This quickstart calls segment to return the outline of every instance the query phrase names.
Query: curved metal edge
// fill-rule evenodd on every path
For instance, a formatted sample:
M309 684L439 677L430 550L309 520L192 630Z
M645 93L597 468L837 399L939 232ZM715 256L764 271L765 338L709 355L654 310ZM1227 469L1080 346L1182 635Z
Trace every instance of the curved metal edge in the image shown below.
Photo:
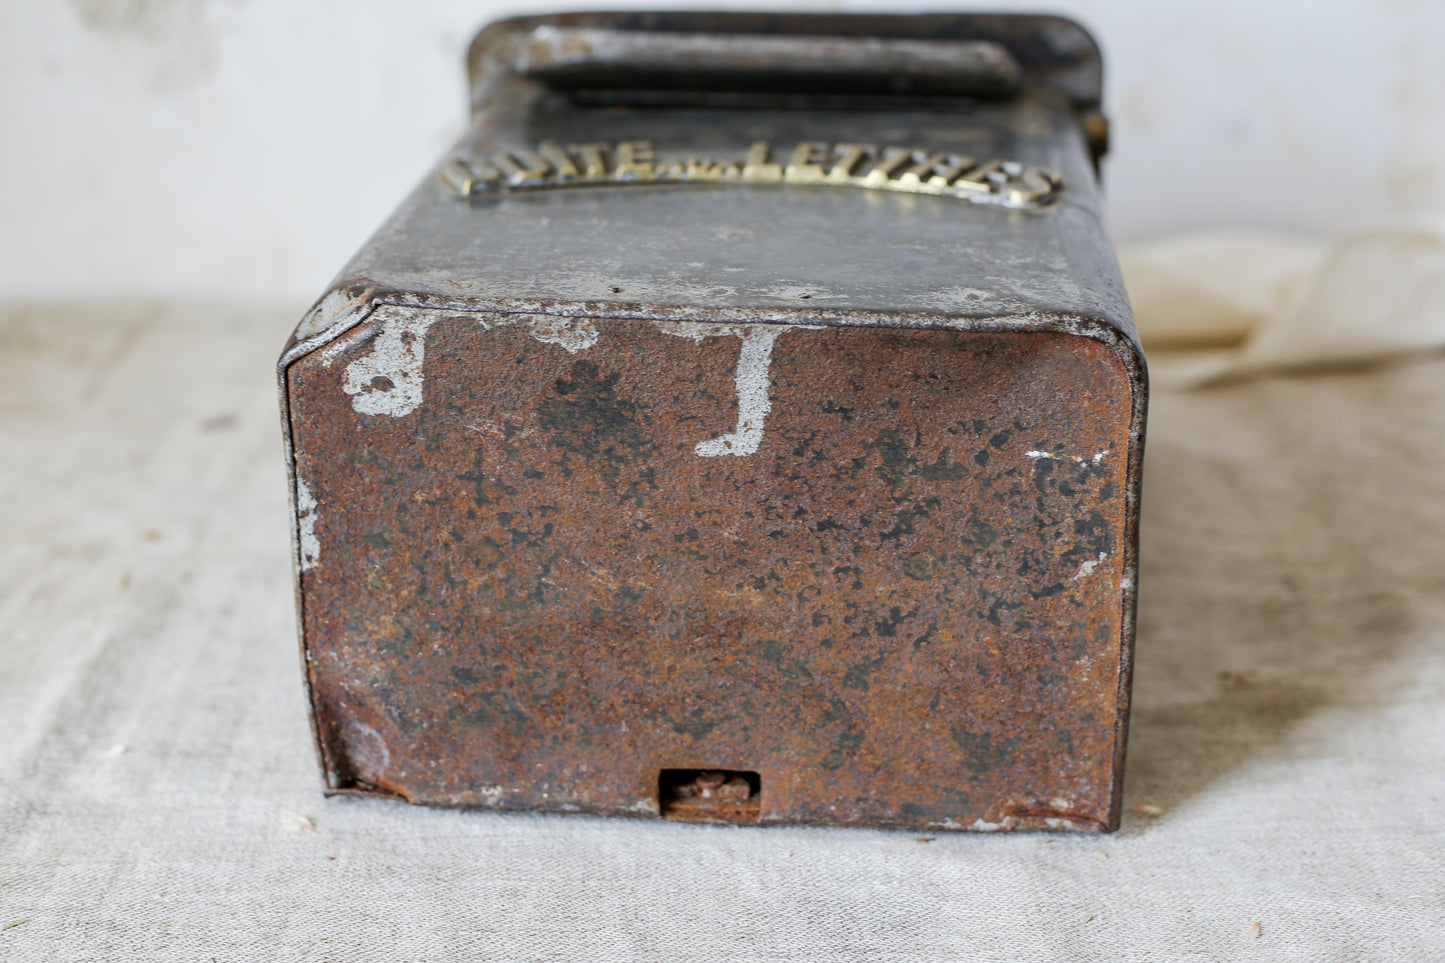
M366 320L375 308L373 287L363 278L357 283L334 286L306 312L284 349L277 363L278 393L291 522L290 532L298 648L313 748L320 763L327 796L343 790L335 761L331 758L319 728L310 670L306 654L301 541L294 439L291 425L288 373L291 364Z
M520 16L497 21L483 27L472 39L466 58L472 115L489 105L497 88L515 76L510 65L530 34L540 27L572 27L603 30L711 33L743 33L942 40L990 40L1005 46L1024 68L1025 83L1038 83L1062 89L1078 109L1096 109L1102 100L1102 55L1097 41L1081 23L1061 15L985 13L951 14L789 14L687 11L624 12L613 11Z

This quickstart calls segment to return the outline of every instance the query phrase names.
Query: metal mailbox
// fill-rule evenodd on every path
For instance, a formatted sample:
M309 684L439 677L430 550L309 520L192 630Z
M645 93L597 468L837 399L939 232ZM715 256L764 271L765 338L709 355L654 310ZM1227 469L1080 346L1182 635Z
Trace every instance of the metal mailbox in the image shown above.
M329 793L383 795L433 805L709 820L971 830L1111 830L1118 825L1130 684L1145 373L1117 266L1103 229L1095 164L1104 147L1098 48L1080 26L1058 17L592 13L507 20L483 30L470 51L472 126L301 321L278 366L293 490L299 621L314 731Z

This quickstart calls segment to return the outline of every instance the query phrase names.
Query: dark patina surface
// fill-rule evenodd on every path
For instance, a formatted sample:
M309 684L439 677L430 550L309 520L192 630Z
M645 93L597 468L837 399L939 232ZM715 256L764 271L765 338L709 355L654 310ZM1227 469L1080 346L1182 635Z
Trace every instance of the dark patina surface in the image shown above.
M392 794L418 803L646 816L947 829L1110 829L1117 824L1131 659L1143 371L1117 272L1100 224L1077 69L1063 85L1026 69L1020 89L999 102L959 101L953 114L878 108L603 106L560 98L538 79L497 79L466 145L628 137L720 147L762 138L836 140L866 137L1011 156L1060 171L1064 190L1049 210L1020 212L944 198L808 187L729 185L610 188L465 200L426 183L368 245L299 328L280 365L297 510L298 600L315 731L330 791Z

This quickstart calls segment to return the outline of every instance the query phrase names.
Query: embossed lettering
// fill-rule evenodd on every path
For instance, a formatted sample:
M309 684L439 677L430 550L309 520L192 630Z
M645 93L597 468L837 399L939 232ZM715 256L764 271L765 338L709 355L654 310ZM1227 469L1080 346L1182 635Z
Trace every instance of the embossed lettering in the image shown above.
M495 185L501 178L500 172L490 164L474 162L461 158L453 158L442 169L441 176L454 190L463 195L469 195Z
M1057 175L1024 165L1015 161L995 160L980 165L970 170L956 182L956 186L981 193L985 192L999 196L1007 203L1017 206L1026 206L1050 195L1058 184Z
M563 181L570 181L578 176L578 170L574 162L567 152L556 141L543 141L539 146L539 151L551 164L559 179Z
M764 141L753 142L749 150L747 160L742 169L742 178L746 181L762 182L777 181L782 179L783 172L781 164L769 163L770 147L768 143Z
M849 181L863 161L875 155L878 149L875 145L840 143L833 148L838 159L826 175L830 181Z
M864 178L865 185L872 186L880 186L886 184L902 166L912 160L914 154L911 150L893 147L884 149L883 157L875 163Z
M825 181L827 174L822 164L832 158L832 151L829 144L818 142L805 142L798 145L794 151L791 159L784 172L784 179L791 183L820 183Z
M574 152L581 158L583 166L583 176L589 180L600 180L606 178L609 172L606 156L607 145L600 143L570 145L570 150Z
M735 164L725 164L721 162L689 158L684 165L684 175L687 179L708 182L714 182L726 179L737 179L741 174L741 168Z
M949 197L1017 208L1043 208L1062 186L1059 174L1013 160L995 159L977 163L974 158L944 151L854 143L801 142L788 147L786 166L773 160L773 146L766 141L753 141L741 161L669 154L660 159L650 140L562 145L548 139L533 149L510 147L493 151L483 157L461 153L445 162L438 175L451 191L466 196L491 192L562 187L575 183L624 184L745 182L844 186Z
M551 164L538 152L522 149L496 151L492 156L492 163L503 172L508 182L514 186L529 186L544 179L551 171Z
M617 143L616 150L617 164L615 174L619 179L649 179L653 177L654 152L650 141L626 141Z
M913 159L916 161L899 175L898 180L903 184L943 187L947 186L974 163L973 159L954 154L936 153L922 157L920 161L917 154Z

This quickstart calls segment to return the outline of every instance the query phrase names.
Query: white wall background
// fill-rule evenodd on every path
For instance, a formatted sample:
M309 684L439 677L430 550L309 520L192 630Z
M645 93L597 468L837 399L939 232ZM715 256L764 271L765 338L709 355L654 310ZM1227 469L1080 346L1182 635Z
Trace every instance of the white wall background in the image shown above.
M6 0L0 7L0 297L30 300L230 294L309 301L462 128L465 115L462 52L477 26L502 15L588 5L561 2L544 6L477 0ZM1445 2L1435 0L1064 0L1053 7L1082 19L1104 45L1115 144L1106 171L1115 234L1123 240L1205 228L1247 226L1325 232L1399 213L1445 210ZM791 0L792 9L896 10L957 9L962 3L820 3ZM992 0L986 9L1035 9L1040 3Z

